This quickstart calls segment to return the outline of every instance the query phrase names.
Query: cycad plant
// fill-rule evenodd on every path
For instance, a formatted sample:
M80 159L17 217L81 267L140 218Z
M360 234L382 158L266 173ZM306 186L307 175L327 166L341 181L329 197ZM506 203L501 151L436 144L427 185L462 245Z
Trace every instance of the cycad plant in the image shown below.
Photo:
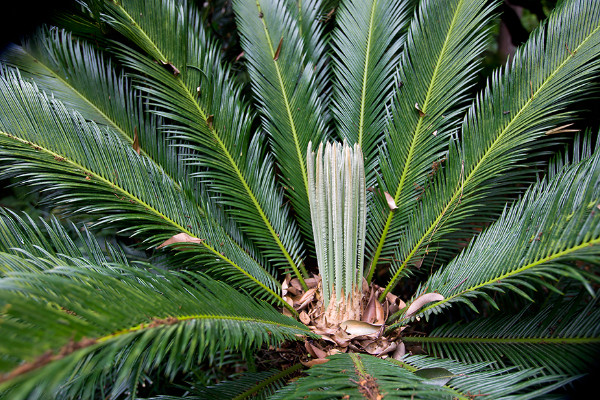
M600 0L564 0L477 94L477 78L500 2L481 0L243 0L188 3L182 0L80 0L77 10L2 53L0 72L0 153L2 177L40 192L54 216L39 220L5 209L0 218L0 396L7 399L90 398L417 398L533 398L561 394L592 367L600 345L597 268L600 252L600 150L596 132L581 124L581 99L596 96L600 58ZM239 36L221 30L233 9Z

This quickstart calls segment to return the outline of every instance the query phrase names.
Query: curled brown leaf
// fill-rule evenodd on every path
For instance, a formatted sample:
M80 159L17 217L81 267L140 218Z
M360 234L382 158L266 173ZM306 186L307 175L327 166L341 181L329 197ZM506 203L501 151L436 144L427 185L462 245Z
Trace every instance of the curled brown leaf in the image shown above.
M435 301L440 301L445 299L441 294L432 292L433 293L426 293L420 296L416 299L412 303L407 310L405 316L409 317L413 315L427 303Z
M168 245L176 243L194 243L199 244L201 243L205 240L193 237L186 233L180 233L175 235L168 239L167 240L157 247L157 249L159 249Z

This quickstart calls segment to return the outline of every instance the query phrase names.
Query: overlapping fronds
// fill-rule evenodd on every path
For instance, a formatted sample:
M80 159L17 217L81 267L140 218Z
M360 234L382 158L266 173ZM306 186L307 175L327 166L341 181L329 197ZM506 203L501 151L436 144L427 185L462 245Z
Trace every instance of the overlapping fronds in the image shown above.
M431 176L442 166L450 137L455 134L469 98L469 89L473 86L479 64L477 60L486 48L490 19L497 3L483 0L455 0L445 2L442 8L436 1L424 1L420 3L409 30L397 77L399 87L389 110L392 120L385 132L384 146L378 155L382 178L379 190L387 192L392 196L398 209L390 210L386 202L372 201L371 226L369 240L371 264L369 276L370 281L381 256L390 258L402 234L402 229L416 202Z
M134 90L130 79L115 67L101 52L85 42L75 39L66 31L51 28L40 30L21 46L11 46L0 59L7 64L18 68L23 79L33 81L37 87L64 103L66 108L78 111L84 118L110 127L125 138L138 153L152 160L158 169L165 172L184 196L188 196L190 202L200 202L213 209L213 225L220 226L249 253L263 264L268 265L266 261L248 240L243 238L237 226L219 217L213 202L207 195L198 200L199 190L193 187L198 183L190 181L189 174L198 170L181 162L188 156L189 150L177 146L174 140L161 127L162 121L146 109L139 91Z
M53 257L64 256L89 259L96 263L116 262L126 265L130 265L126 255L120 248L107 243L102 247L86 228L82 233L73 226L68 231L55 216L48 222L42 220L37 223L26 215L22 216L1 208L0 213L0 252L16 255L26 253L28 257Z
M59 101L50 99L33 85L20 79L18 75L4 70L0 82L0 110L0 158L11 162L4 165L4 175L18 175L24 183L37 186L53 194L53 199L69 209L82 213L100 214L99 222L111 224L123 228L123 232L143 236L150 247L157 245L173 235L182 232L204 240L195 250L202 253L205 265L232 275L233 281L264 294L281 303L281 297L276 293L279 284L270 271L256 262L225 230L226 224L213 223L219 219L211 213L212 207L208 204L202 210L196 201L202 198L189 186L182 189L151 161L137 154L135 150L117 134L111 130L86 121L77 113L70 113Z
M388 120L386 108L394 93L394 78L404 40L404 31L408 24L411 7L411 2L402 0L355 0L342 2L336 12L336 29L332 32L333 66L334 71L332 112L340 138L360 145L365 155L367 177L373 178L373 164L376 147L379 143Z
M319 116L325 124L327 130L330 117L329 105L331 100L329 83L331 78L329 73L331 73L328 42L329 38L328 34L325 30L327 23L331 17L326 0L305 0L301 1L291 0L287 0L289 12L298 22L299 33L303 37L304 53L307 61L311 61L314 66L314 84L316 88L316 94L321 98L322 110L323 114ZM322 133L324 138L329 136L328 131Z
M525 288L533 289L543 286L553 289L552 282L561 276L578 279L584 283L592 277L573 263L577 259L597 264L600 256L600 214L597 209L600 202L600 149L594 155L578 163L564 168L562 172L547 180L542 181L528 190L520 200L504 211L498 221L491 225L451 262L432 275L417 291L416 296L426 292L436 291L446 298L441 301L427 306L420 311L426 315L458 302L463 303L475 309L470 298L481 296L497 308L496 302L485 292L492 290L504 293L506 289L528 298Z
M103 398L115 398L125 392L133 399L142 375L160 367L171 380L179 371L188 371L196 362L213 357L217 350L230 349L246 350L277 343L283 340L297 340L298 336L310 335L310 330L292 319L284 316L267 304L256 301L223 284L196 273L179 273L113 265L96 265L80 259L61 260L57 259L21 258L19 270L6 271L0 282L0 327L2 334L3 373L0 377L0 391L11 399L62 397L93 398L95 393L101 393ZM0 268L13 265L16 256L0 253ZM109 382L112 389L104 389Z
M150 158L176 182L185 181L189 168L179 160L176 151L163 131L158 128L162 122L146 110L139 92L133 89L131 81L98 50L88 43L73 38L70 33L53 27L40 29L20 46L12 45L0 56L0 60L6 64L17 68L23 79L33 81L39 89L51 95L62 102L67 109L76 110L87 120L91 120L102 125L107 125L120 134L141 154Z
M282 371L276 370L257 372L249 372L242 374L234 379L222 381L215 385L203 388L193 389L193 395L185 396L185 399L195 400L208 399L225 399L240 400L248 398L260 400L267 398L277 390L283 387L286 382L286 378L303 368L302 364L298 363ZM170 400L172 397L164 396L160 396L151 400Z
M403 358L405 368L413 367L419 370L434 368L443 368L458 376L453 378L447 385L458 391L468 399L481 397L492 399L531 399L539 397L546 398L551 391L572 381L578 377L567 378L560 375L554 375L538 376L541 368L518 370L508 368L500 369L492 369L488 363L466 364L445 359L440 359L427 356L417 355Z
M594 92L600 72L600 0L563 0L507 63L492 74L483 92L470 99L499 0L242 0L203 2L184 0L76 0L81 12L61 20L72 32L48 26L0 55L0 176L39 191L56 213L86 223L81 227L52 216L39 222L26 215L0 209L0 397L14 399L137 398L139 385L153 384L145 394L163 400L180 398L523 399L550 396L583 373L600 352L600 316L597 267L600 262L600 140L593 144L590 133L570 139L564 134L576 132L574 102ZM337 135L356 150L336 149L314 162L314 151ZM403 356L401 344L420 344L431 356ZM550 153L565 139L573 149L553 159ZM124 240L141 251L132 255L110 244ZM445 326L443 310L456 305L464 306ZM391 294L400 279L416 270L415 280ZM354 299L320 311L329 299L343 300L342 291ZM364 328L378 337L358 343L355 333ZM357 352L387 345L378 358ZM416 319L421 323L413 329L398 330ZM111 228L95 240L95 227ZM536 176L549 158L546 177ZM143 246L151 262L139 262ZM481 308L487 310L484 319L472 318ZM463 314L468 323L455 323L456 315ZM525 306L542 297L545 304Z
M531 399L544 394L555 384L564 384L564 379L559 376L535 377L536 370L512 371L508 369L492 370L484 363L467 365L456 362L420 356L407 357L402 362L393 359L383 360L369 355L341 354L330 357L329 362L311 368L308 377L302 378L280 391L271 399L296 399L300 397L308 399L348 398L352 399L377 398L438 399L470 399L472 395L492 399L506 398L521 399ZM439 385L413 373L426 368L443 368L453 375L446 384ZM537 385L545 385L547 387L536 392Z
M276 264L292 270L303 282L300 265L302 252L297 225L288 216L288 207L283 205L283 195L276 185L271 157L266 153L263 141L258 134L251 141L250 130L252 119L247 105L242 102L240 91L228 67L221 65L218 47L207 37L197 11L188 7L185 1L139 1L118 3L105 3L104 21L142 48L147 54L143 54L117 43L119 55L124 64L132 70L132 77L147 95L149 104L159 109L158 114L175 122L169 128L170 133L187 142L183 145L195 151L187 161L205 169L195 174L220 201L228 206L230 215L234 215L240 227L264 252L266 256Z
M405 228L410 234L410 240L402 240L394 259L401 260L392 264L393 277L386 287L385 294L395 286L402 271L410 263L429 250L428 246L445 237L468 219L473 218L476 210L483 210L488 216L495 210L501 210L505 200L503 194L509 184L522 181L518 171L510 171L517 166L527 166L526 155L546 142L542 139L548 130L569 120L571 114L564 109L583 95L592 87L589 83L597 73L600 63L600 1L575 0L563 3L517 52L511 62L502 70L494 73L487 87L476 99L469 109L461 127L462 138L459 143L451 146L441 173L436 174L425 191L415 213Z
M324 109L319 91L323 89L317 79L316 67L323 62L313 58L319 54L306 54L309 45L322 53L324 44L312 33L312 42L305 44L306 37L302 33L303 29L316 30L307 23L318 27L318 20L308 21L299 13L303 10L288 9L288 0L240 0L233 3L248 69L251 79L254 95L262 114L263 127L270 137L274 155L282 175L284 188L291 202L305 236L310 237L312 231L308 198L308 184L306 168L306 150L309 142L319 143L323 140L326 129L324 114Z
M600 353L600 310L597 296L584 307L581 306L581 297L576 297L567 302L553 304L537 312L532 312L526 308L521 313L479 319L466 324L455 324L439 327L426 337L403 337L404 342L420 342L428 353L437 357L454 359L467 363L489 361L500 367L513 366L520 368L535 368L543 365L542 373L575 375L587 372Z

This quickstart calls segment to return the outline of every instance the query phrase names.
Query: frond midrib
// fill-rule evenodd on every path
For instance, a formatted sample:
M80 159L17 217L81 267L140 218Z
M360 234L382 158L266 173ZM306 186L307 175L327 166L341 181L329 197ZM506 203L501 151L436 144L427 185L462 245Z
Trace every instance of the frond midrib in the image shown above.
M20 48L34 59L37 63L37 65L41 65L45 71L46 71L65 86L69 88L81 99L106 121L109 122L111 127L126 141L133 146L134 139L131 138L123 128L110 117L100 108L92 102L81 92L75 87L70 84L69 81L65 80L58 74L33 54L27 51L26 47L20 46ZM152 157L140 146L140 154L146 158L153 161L155 166L172 181L177 189L182 190L181 186L178 181L172 176ZM202 210L198 207L201 212Z
M559 258L587 247L600 244L600 237L580 244L540 259L516 269L494 278L486 281L457 293L440 301L427 306L422 309L420 313L446 303L458 297L470 292L476 291L481 288L512 277L537 266L547 262L551 262Z
M177 82L186 94L188 98L198 111L202 119L206 124L211 134L218 144L218 146L227 159L234 171L238 179L241 183L272 237L292 269L304 287L306 287L303 277L291 256L279 238L270 221L261 207L234 159L212 125L207 123L208 119L205 111L200 106L196 100L196 94L192 93L187 86L183 83L181 79L176 78ZM154 42L147 36L145 32L135 21L127 11L121 5L117 5L121 10L132 22L150 43L152 43L153 47L164 60L167 60L162 52L158 48Z
M359 129L358 142L359 146L363 147L362 138L363 140L364 126L365 112L366 104L367 82L370 60L370 55L371 43L373 35L374 29L374 17L375 13L374 11L377 4L379 0L374 0L371 7L369 26L367 40L367 45L365 55L365 62L363 70L363 74L361 93L360 118L359 123Z
M461 182L452 195L445 206L427 230L417 242L391 279L380 297L380 302L384 299L388 292L393 288L401 273L413 256L418 250L428 235L433 235L436 229L445 215L456 200L462 197L463 191L466 185L491 154L493 149L500 143L504 135L518 118L542 90L574 55L596 32L600 31L600 25L598 25L575 49L571 51L571 55L565 58L542 83L519 110L506 126L489 145L487 150L483 154L478 162L474 165L466 178L463 178Z
M252 323L269 325L271 326L297 330L302 329L308 333L312 333L308 328L285 324L280 323L264 319L258 319L250 317L233 316L205 313L206 314L184 315L180 316L172 315L165 316L178 319L176 323L194 320L220 320L242 322L252 324ZM95 339L97 343L102 343L112 339L114 339L126 334L137 332L146 329L153 329L149 326L150 322L146 323L141 323L137 325L114 332L110 334L99 337ZM158 325L157 329L165 325Z
M284 83L279 65L277 61L273 59L273 63L277 76L278 82L283 98L286 110L286 114L288 118L299 164L305 189L307 196L305 200L308 201L308 177L305 162L300 145L295 121L293 117L291 109L292 109ZM269 32L269 30L266 24L265 18L260 18L262 23L266 39L268 44L272 60L275 56L275 51ZM259 0L257 0L256 5L260 14L263 11ZM297 7L301 7L300 3Z
M432 92L440 68L441 62L444 58L447 48L450 36L455 27L457 16L464 0L461 0L457 6L440 52L430 81L427 90L424 102L421 111L427 113L427 107L431 99ZM400 194L404 188L405 181L409 171L417 143L417 138L420 136L424 118L419 118L411 142L405 164L402 169L402 174L394 195L394 201L398 203ZM388 232L395 214L393 210L389 210L387 218L378 245L371 264L368 280L370 282L374 273L386 240Z
M118 186L111 182L87 167L72 160L68 157L64 156L36 143L38 151L42 151L56 159L60 159L64 162L80 170L87 176L91 176L125 196L152 212L171 225L178 231L194 236L193 232L181 225L133 194ZM200 244L217 257L228 263L241 273L275 298L279 302L295 313L295 310L290 306L276 293L270 288L243 269L230 259L204 241L203 240ZM10 139L18 141L23 145L29 145L29 142L1 130L0 134ZM278 284L277 280L272 281Z

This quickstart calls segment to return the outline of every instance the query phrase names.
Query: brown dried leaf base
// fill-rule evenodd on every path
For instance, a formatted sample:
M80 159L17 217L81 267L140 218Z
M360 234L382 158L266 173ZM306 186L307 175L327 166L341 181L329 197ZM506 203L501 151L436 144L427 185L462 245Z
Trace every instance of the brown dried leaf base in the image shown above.
M282 285L284 300L298 311L300 321L306 325L315 333L321 335L321 340L306 340L304 346L310 358L302 362L308 366L324 362L325 357L336 353L345 352L367 353L382 358L388 357L401 358L405 353L405 347L400 338L400 333L405 327L396 330L385 334L385 322L388 316L405 307L405 303L393 294L388 293L383 303L379 302L378 298L384 289L375 284L368 285L363 279L362 287L354 293L354 300L349 304L343 301L338 303L332 297L329 307L325 308L321 288L321 279L318 274L306 280L308 290L304 291L297 278L292 278L288 275ZM291 316L289 310L283 309L284 314Z

